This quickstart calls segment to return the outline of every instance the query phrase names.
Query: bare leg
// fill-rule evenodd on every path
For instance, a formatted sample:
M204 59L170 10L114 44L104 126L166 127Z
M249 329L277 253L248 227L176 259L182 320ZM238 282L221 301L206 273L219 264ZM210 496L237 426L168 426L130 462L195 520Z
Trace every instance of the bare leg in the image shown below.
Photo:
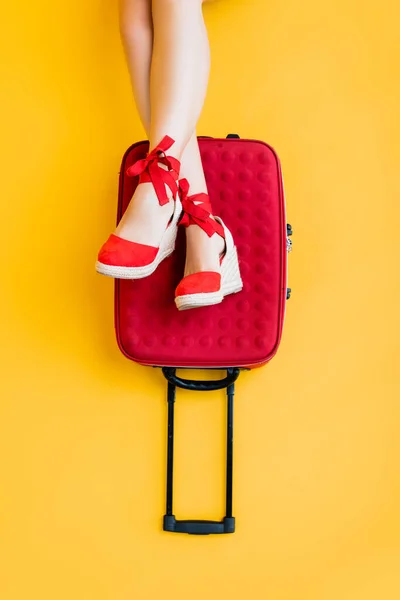
M169 152L182 161L181 176L187 178L191 185L191 193L207 191L197 140L194 130L204 102L209 72L209 54L208 41L201 8L202 0L153 0L151 9L151 0L121 0L121 32L124 44L136 102L138 110L153 147L167 134L177 141ZM151 184L141 184L117 230L121 237L149 245L157 245L172 213L171 205L160 207ZM224 245L218 235L210 239L196 224L187 228L187 255L186 274L202 270L218 270L219 264L218 256ZM150 68L151 64L151 82L150 86ZM153 30L155 35L153 46Z
M130 74L136 105L143 124L148 135L150 130L150 76L153 46L153 30L151 0L120 0L120 29ZM143 244L157 247L173 211L172 203L160 206L152 185L148 182L137 186L135 194L117 228L116 233L123 238Z
M119 17L121 38L123 43L133 90L134 97L140 118L147 134L149 133L150 125L150 89L149 85L153 45L153 31L151 5L151 0L119 0Z
M154 40L151 79L151 118L150 141L152 147L167 133L177 141L171 153L180 158L196 127L197 121L204 103L209 74L209 44L202 12L202 0L152 0L154 31Z

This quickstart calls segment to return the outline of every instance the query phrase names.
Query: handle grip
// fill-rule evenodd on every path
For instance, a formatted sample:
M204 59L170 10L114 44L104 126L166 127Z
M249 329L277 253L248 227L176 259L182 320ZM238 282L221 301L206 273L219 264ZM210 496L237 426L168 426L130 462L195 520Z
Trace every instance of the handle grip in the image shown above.
M221 522L217 521L197 520L176 520L174 515L164 515L164 531L197 535L223 534L234 533L235 529L235 517L225 517Z
M193 391L212 391L227 388L235 382L239 376L240 372L240 368L230 368L226 377L220 380L204 380L206 381L190 380L181 378L176 375L176 368L164 367L162 370L164 377L173 385L185 389Z

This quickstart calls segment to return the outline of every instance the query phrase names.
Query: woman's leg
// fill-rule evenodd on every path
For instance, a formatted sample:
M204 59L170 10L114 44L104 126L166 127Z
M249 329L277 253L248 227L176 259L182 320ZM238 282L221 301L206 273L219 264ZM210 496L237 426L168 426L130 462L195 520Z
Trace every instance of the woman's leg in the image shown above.
M139 115L147 134L149 135L151 114L150 105L150 77L153 47L153 30L151 0L120 0L119 14L120 18L120 30L125 52L135 100ZM172 204L160 206L151 184L145 183L137 187L134 197L134 201L131 201L116 229L116 233L123 238L143 244L154 246L158 245L172 213Z
M153 44L153 30L151 0L119 0L119 18L121 38L123 43L135 101L140 118L147 134L149 136L150 124L150 78Z
M176 152L182 163L181 176L187 178L191 186L191 194L207 191L195 130L205 99L209 75L210 61L209 41L202 11L203 0L153 0L154 43L151 82L151 123L150 140L152 145L157 144L161 137L167 133L176 141ZM219 270L219 253L223 250L224 242L219 236L208 237L196 224L187 228L187 255L185 275L202 270Z
M202 12L202 0L152 0L154 31L154 39L151 75L151 117L150 142L152 147L156 145L164 135L169 134L176 142L169 152L180 159L183 152L194 131L204 103L209 75L209 44Z
M121 0L121 30L138 111L149 135L151 147L157 145L164 135L170 135L176 142L169 152L182 161L181 175L191 182L191 193L207 191L197 140L194 131L204 102L209 72L209 50L207 34L202 14L202 0L153 0L151 5L151 0ZM152 245L157 245L171 215L171 205L160 207L151 184L142 184L137 189L133 200L117 230L118 235L137 242ZM186 274L200 270L218 270L218 257L223 242L217 235L210 239L201 229L194 225L187 229L188 252Z

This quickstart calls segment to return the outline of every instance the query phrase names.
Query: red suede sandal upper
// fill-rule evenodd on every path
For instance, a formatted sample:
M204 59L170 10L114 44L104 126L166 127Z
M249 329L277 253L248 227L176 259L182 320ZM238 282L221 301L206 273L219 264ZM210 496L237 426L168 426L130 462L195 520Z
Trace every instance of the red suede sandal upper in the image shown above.
M175 200L178 190L178 180L180 168L180 161L171 156L168 156L164 153L174 144L174 140L166 135L157 146L143 159L137 161L126 170L126 174L131 177L140 176L139 183L152 182L160 205L164 205L168 203L169 199L167 195L166 186L169 186ZM165 165L168 170L162 168L160 165Z
M221 285L221 275L216 272L208 271L210 272L201 272L189 275L183 278L176 288L175 293L176 297L190 294L205 293L210 293L219 292Z
M102 247L98 255L98 259L101 263L113 266L130 267L138 267L145 266L153 262L157 255L158 248L126 240L116 235L111 234L107 241Z

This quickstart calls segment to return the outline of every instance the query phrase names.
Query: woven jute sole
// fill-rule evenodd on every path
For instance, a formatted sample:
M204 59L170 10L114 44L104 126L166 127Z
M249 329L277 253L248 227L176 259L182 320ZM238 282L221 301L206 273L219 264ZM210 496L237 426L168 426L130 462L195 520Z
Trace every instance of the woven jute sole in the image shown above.
M103 275L119 279L141 279L150 276L157 268L161 262L174 252L178 228L177 224L179 220L181 212L181 203L178 198L175 202L175 207L172 219L162 238L158 252L153 262L147 265L138 267L131 267L110 265L97 261L95 267L97 272Z
M241 278L236 247L232 247L224 257L221 264L221 287L219 291L215 292L190 294L176 297L175 302L177 307L180 311L195 308L213 305L220 303L227 295L240 292L244 286Z

